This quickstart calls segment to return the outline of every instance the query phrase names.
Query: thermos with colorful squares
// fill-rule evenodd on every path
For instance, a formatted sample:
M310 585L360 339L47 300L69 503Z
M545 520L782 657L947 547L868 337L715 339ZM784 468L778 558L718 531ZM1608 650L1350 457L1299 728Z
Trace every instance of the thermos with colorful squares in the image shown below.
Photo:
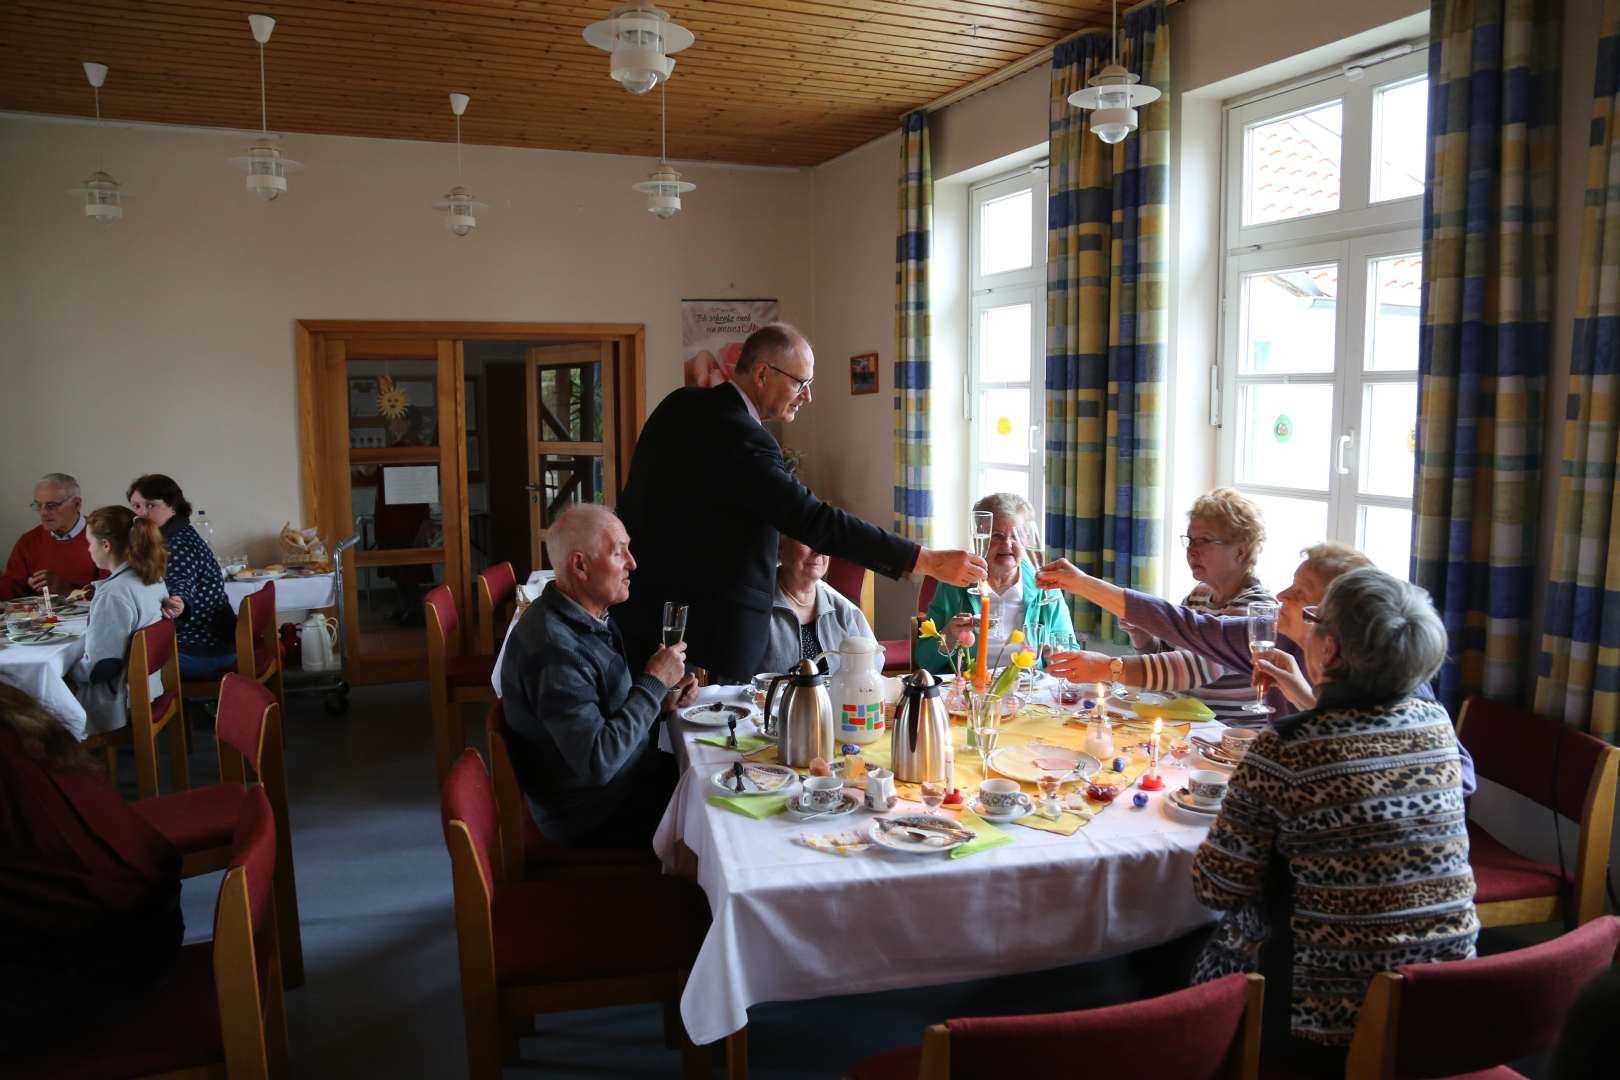
M878 667L882 655L875 641L864 637L852 636L845 639L831 656L833 667L829 690L837 730L837 741L864 744L872 743L885 733L883 679Z

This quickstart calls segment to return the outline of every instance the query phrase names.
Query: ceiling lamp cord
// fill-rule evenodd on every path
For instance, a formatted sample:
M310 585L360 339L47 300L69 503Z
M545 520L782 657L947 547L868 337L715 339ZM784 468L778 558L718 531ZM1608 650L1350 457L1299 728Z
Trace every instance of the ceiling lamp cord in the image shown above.
M261 133L268 135L265 63L265 47L263 42L259 42L260 87L261 91Z
M98 171L105 171L105 139L99 100L99 87L93 85L97 134L98 154Z

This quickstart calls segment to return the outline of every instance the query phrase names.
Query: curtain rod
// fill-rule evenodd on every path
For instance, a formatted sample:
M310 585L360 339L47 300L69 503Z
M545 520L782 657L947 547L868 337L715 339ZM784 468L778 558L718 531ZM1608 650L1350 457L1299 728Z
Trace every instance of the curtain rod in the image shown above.
M1057 47L1083 35L1106 32L1104 27L1093 27L1077 31L1007 66L908 112L923 111L929 113L937 112L966 98L991 88L1050 61ZM1127 13L1157 0L1146 0L1127 8ZM1185 0L1165 0L1166 7L1175 6Z

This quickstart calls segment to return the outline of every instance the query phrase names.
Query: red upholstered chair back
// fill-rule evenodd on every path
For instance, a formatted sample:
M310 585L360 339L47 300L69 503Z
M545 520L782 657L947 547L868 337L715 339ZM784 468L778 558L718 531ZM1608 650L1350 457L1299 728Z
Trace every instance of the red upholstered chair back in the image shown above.
M274 581L270 581L244 599L244 603L247 608L252 645L253 670L255 677L262 679L271 669L278 658L279 641L276 632L276 606Z
M277 704L274 695L262 684L232 671L223 677L219 695L216 730L218 739L232 748L248 763L256 779L260 775L265 717L269 708Z
M1037 1075L1049 1071L1053 1062L1074 1061L1100 1046L1128 1047L1131 1071L1143 1076L1172 1076L1182 1080L1213 1080L1230 1076L1241 1044L1249 995L1249 981L1245 975L1231 975L1156 998L1116 1006L1072 1012L1016 1017L992 1017L948 1020L951 1076Z
M924 576L919 586L917 602L917 613L925 614L937 591L939 583L936 578Z
M454 643L458 642L459 616L453 594L448 585L438 585L429 591L424 598L425 604L431 606L438 617L439 627L444 637L448 650L452 653L456 652Z
M496 629L497 621L503 629L506 623L505 609L507 604L515 602L517 585L513 565L509 562L501 562L485 569L477 577L479 620L479 647L481 652L492 655L498 648Z
M1620 942L1620 918L1605 915L1545 944L1472 960L1410 965L1397 968L1401 981L1396 1029L1395 1073L1402 1078L1437 1077L1483 1071L1541 1052L1552 1045L1577 994L1613 961Z
M234 832L232 850L227 869L245 868L249 904L254 935L258 938L269 925L267 919L272 909L273 883L276 860L276 836L273 813L263 788L255 786L249 790Z
M829 566L824 578L827 585L858 606L861 602L861 595L866 573L866 568L836 556L829 556Z
M149 680L151 675L162 671L176 655L176 634L174 620L163 618L135 632L143 639L145 648L145 674ZM152 700L152 716L161 717L166 713L179 690L178 684L170 687L165 676L163 694L158 698Z
M493 860L499 844L499 819L493 791L482 760L475 749L467 748L456 760L443 786L441 797L441 823L447 828L452 821L459 820L466 824L484 878L486 894L496 882Z
M1607 747L1603 740L1519 707L1476 696L1465 701L1460 722L1460 740L1474 758L1477 773L1577 822L1582 820L1589 784Z

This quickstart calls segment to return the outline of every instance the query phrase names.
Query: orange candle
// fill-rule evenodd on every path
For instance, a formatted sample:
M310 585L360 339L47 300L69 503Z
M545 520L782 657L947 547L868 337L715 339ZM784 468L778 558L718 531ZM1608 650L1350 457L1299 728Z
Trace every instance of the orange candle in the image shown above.
M990 625L989 596L981 594L980 601L980 628L974 674L974 685L977 691L982 694L987 690L989 684L988 669L988 638Z

